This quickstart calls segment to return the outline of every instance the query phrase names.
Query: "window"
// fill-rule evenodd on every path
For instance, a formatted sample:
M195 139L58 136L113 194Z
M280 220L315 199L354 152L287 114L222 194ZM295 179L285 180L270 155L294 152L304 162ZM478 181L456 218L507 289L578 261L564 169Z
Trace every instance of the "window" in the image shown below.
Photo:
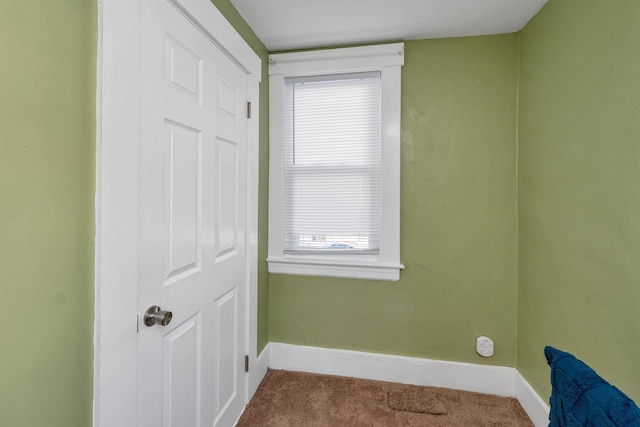
M398 280L401 266L399 260L400 120L400 68L403 63L403 44L393 44L365 47L270 55L270 106L271 128L270 151L269 271L273 273L394 280Z
M366 253L378 253L379 246L380 84L380 72L364 74L349 74L285 79L284 138L284 253L321 253L325 252Z

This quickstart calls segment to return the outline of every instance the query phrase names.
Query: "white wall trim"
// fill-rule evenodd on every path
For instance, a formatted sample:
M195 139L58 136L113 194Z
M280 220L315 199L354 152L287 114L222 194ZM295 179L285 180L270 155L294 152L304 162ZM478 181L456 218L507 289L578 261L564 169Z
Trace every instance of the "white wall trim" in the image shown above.
M177 8L190 20L199 27L204 34L219 48L229 56L229 58L248 73L254 76L260 83L261 75L262 61L240 35L227 20L209 0L167 0Z
M267 372L269 368L270 358L270 344L269 342L260 354L250 365L250 369L248 379L247 396L246 403L248 404L251 399L254 395ZM233 425L235 426L242 416L246 408L246 404L242 411Z
M344 376L425 386L443 387L513 397L515 393L515 368L488 366L382 354L285 344L271 342L270 347L270 368Z
M404 264L384 265L349 264L337 261L332 263L323 261L315 262L311 262L306 260L286 259L274 259L268 258L269 268L269 272L275 274L283 274L309 276L323 276L347 278L366 279L392 281L399 281L400 270L404 269Z
M259 107L259 83L255 75L250 75L248 81L248 94L250 100L256 107L252 116L248 121L247 180L247 230L246 239L247 255L246 259L247 287L248 294L246 300L247 305L246 314L247 330L245 346L249 360L249 372L245 379L245 403L249 402L254 393L257 386L264 376L256 373L257 338L258 332L258 235L259 163L259 122L260 116Z
M341 72L348 72L367 71L371 69L380 69L385 67L400 66L404 65L404 43L389 44L309 51L269 55L270 68L269 73L272 75L276 74L288 77L295 76L320 75Z
M99 0L98 18L100 25L97 61L96 144L96 220L94 362L94 403L93 426L119 425L124 427L135 424L136 414L135 402L136 398L136 358L129 355L137 353L136 330L133 326L137 304L137 234L138 224L136 202L138 195L138 183L127 181L122 171L135 168L138 163L137 145L127 143L138 135L139 105L138 89L139 85L138 59L139 53L139 9L128 2L113 0Z
M400 262L400 182L401 154L400 139L401 89L401 68L404 63L404 43L278 54L270 55L269 80L270 137L269 154L269 210L268 267L270 273L398 281L403 266ZM292 255L284 252L284 195L285 79L289 77L304 77L320 75L380 71L381 95L380 198L380 244L379 253L369 256L339 255Z
M517 398L533 422L536 427L547 426L549 409L542 400L515 368L445 361L353 351L286 344L271 342L263 352L264 357L268 359L270 368L330 375L336 375L424 386L441 387Z
M249 393L249 400L255 393L257 389L267 372L270 366L270 348L271 344L269 343L263 350L257 358L254 366L250 367L250 374L253 370L253 375L250 376Z
M515 396L536 427L548 426L549 420L549 414L550 408L521 374L517 371L516 375L515 390Z

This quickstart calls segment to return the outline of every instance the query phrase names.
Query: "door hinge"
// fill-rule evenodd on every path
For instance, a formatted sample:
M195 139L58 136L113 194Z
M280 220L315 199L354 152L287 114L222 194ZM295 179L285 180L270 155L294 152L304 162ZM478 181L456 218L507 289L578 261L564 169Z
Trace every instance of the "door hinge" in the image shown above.
M139 316L136 316L136 331L138 334L139 330Z
M251 103L249 100L247 103L247 118L251 118Z
M244 359L245 365L245 373L248 373L249 371L249 356L247 355L246 354Z

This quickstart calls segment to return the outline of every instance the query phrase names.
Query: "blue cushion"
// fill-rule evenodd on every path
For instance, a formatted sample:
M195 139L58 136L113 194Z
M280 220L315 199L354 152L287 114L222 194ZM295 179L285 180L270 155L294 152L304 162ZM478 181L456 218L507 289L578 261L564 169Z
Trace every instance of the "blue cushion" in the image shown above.
M550 427L640 427L640 408L627 396L621 391L607 382L599 376L588 366L570 354L548 346L543 350L551 369L552 394L550 400Z

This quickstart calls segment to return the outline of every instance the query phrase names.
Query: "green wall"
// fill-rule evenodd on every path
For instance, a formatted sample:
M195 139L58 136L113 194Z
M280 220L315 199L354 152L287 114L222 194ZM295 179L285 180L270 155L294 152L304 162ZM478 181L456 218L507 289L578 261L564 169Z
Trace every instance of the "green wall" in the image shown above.
M94 254L95 122L97 2L92 0L23 1L17 0L0 0L0 214L0 425L13 427L50 426L85 427L91 425L92 413Z
M0 151L0 326L0 425L15 427L50 426L83 427L91 425L93 396L94 246L95 147L97 24L97 2L93 0L0 0ZM268 158L268 94L267 51L227 0L214 2L263 60L263 82L260 89L261 104L260 133L260 223L259 316L259 351L266 345L268 338L268 278L266 266L266 228Z
M262 60L262 81L260 85L260 99L259 174L259 200L258 263L258 341L257 350L259 354L269 341L269 278L266 260L267 256L268 230L268 175L269 165L268 161L269 153L269 107L268 52L264 44L260 41L229 0L210 0L214 4Z
M271 341L304 345L365 351L488 364L515 366L516 340L516 143L517 36L509 35L405 42L405 65L402 72L402 133L401 260L406 266L399 282L352 280L276 275L270 275L269 337ZM495 340L495 356L488 360L475 353L475 337L485 333Z
M552 345L573 353L636 400L640 401L640 186L640 5L637 0L551 0L520 35L519 158L519 268L518 369L542 396L550 395L549 372L542 351L544 345Z

